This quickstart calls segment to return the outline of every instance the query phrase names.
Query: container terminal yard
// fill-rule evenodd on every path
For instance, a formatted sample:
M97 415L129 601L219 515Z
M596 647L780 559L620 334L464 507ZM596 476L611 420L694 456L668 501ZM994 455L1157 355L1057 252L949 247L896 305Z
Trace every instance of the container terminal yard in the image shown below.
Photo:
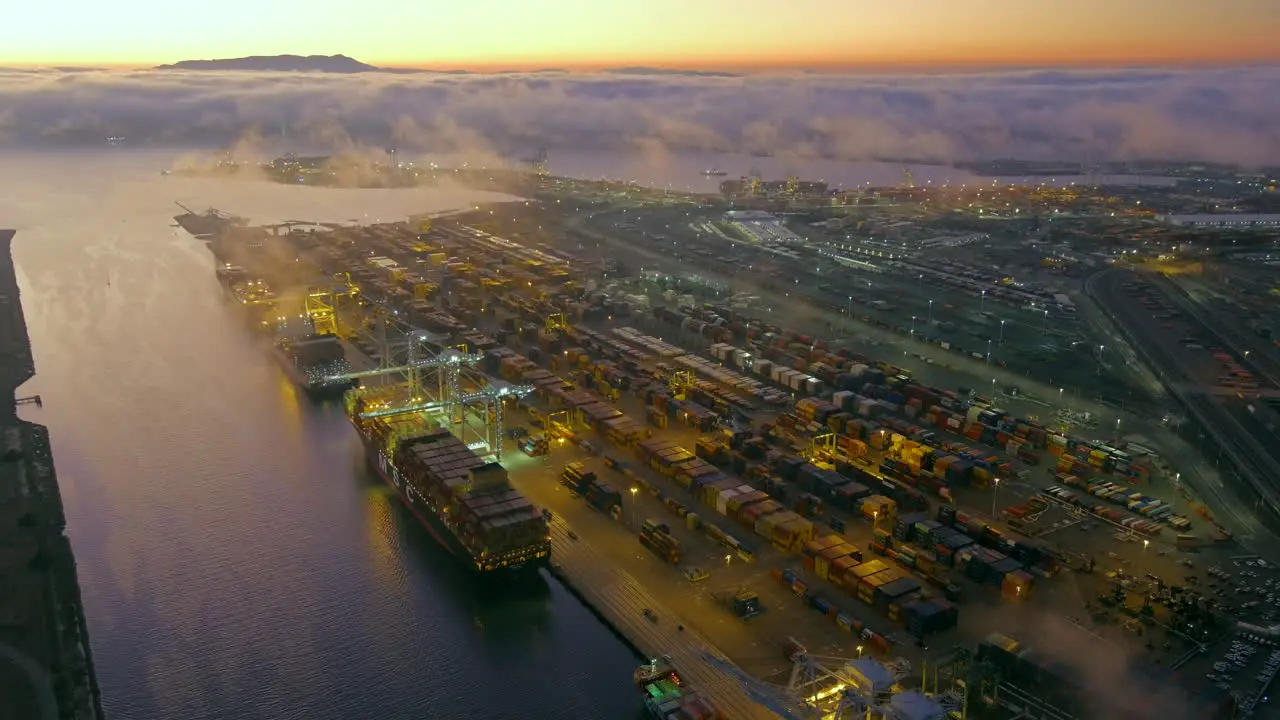
M40 406L40 397L17 397L18 388L36 373L11 253L13 230L0 230L0 289L5 305L0 332L0 370L5 394L3 428L4 453L0 460L0 570L5 582L0 595L0 717L39 720L95 720L103 717L72 550L64 531L65 520L46 427L18 418L18 405Z
M514 552L506 568L549 567L647 660L635 671L638 699L657 717L1230 717L1261 712L1280 660L1271 626L1279 567L1239 546L1243 538L1181 479L1194 450L1164 430L1158 382L1128 348L1092 346L1117 326L1081 307L1061 254L1028 279L983 285L991 275L960 259L944 264L940 247L1011 253L980 238L939 240L909 265L874 265L875 281L852 281L828 243L803 237L806 227L764 215L726 215L720 200L539 176L471 179L531 198L448 218L345 228L251 227L226 219L209 244L223 273L237 268L228 299L243 306L247 283L279 289L263 307L244 309L254 322L300 314L314 334L340 337L353 370L325 377L332 382L358 381L377 404L347 403L352 420L414 427L377 436L399 463L426 438L456 438L462 471L423 470L434 492L430 515L452 535L440 543L486 576L485 560ZM962 333L977 323L998 334L957 351L937 333ZM1048 365L1064 379L1056 394L1014 362ZM807 251L819 258L813 278L788 275ZM728 276L688 272L709 260L734 266ZM821 274L839 303L804 293ZM420 484L392 482L412 508ZM786 182L766 193L826 190Z

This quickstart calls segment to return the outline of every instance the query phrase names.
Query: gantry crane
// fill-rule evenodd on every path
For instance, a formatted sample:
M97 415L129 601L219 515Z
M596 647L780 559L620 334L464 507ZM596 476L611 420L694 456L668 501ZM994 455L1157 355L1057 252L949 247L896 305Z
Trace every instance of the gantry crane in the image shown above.
M432 338L422 331L409 335L404 364L391 365L389 360L397 355L389 347L383 352L383 367L331 376L328 380L337 381L399 375L404 379L399 383L353 390L353 401L362 398L367 409L359 414L365 420L409 414L436 414L470 447L500 461L503 453L504 422L506 403L520 398L534 390L533 386L498 384L490 384L481 377L463 377L482 359L481 355L461 352L453 347L433 355L425 346ZM467 422L468 409L480 412L482 430ZM476 388L464 389L464 379ZM382 323L384 339L387 319Z
M703 660L737 682L749 698L786 720L891 720L899 716L894 708L909 699L914 716L942 719L959 708L951 696L931 696L921 692L904 689L900 684L910 673L910 664L904 659L882 662L867 657L850 659L816 657L801 649L792 656L792 668L786 686L767 683L750 676L728 660L704 650L698 650Z
M689 370L677 370L672 373L668 381L668 385L674 397L679 400L683 400L687 399L689 392L696 384L696 378L693 372Z
M564 333L569 329L569 325L566 314L562 313L551 313L546 317L545 324L545 330L548 332L555 332Z
M314 332L318 334L329 334L340 336L338 303L344 299L355 300L359 297L360 289L352 280L349 273L343 272L333 275L331 285L309 288L304 300L305 314L312 326Z

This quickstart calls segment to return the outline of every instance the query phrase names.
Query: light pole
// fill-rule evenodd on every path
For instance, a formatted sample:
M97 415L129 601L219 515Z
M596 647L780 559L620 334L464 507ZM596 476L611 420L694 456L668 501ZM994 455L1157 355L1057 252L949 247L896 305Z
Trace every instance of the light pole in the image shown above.
M1005 320L1001 320L1000 323L999 339L998 344L1002 345L1003 340L1003 336L1005 325L1007 321Z
M932 326L932 309L934 302L933 300L928 300L928 316L927 323Z
M1047 334L1048 315L1049 315L1048 311L1046 308L1043 312L1043 316L1044 322L1042 329L1042 334Z
M923 274L919 274L918 279L918 283L919 293L923 295Z
M1105 345L1099 345L1099 354L1098 361L1096 365L1096 375L1100 376L1102 365L1102 355L1105 349Z
M638 487L632 486L630 489L631 498L630 509L630 524L633 528L635 524L635 510L637 494L639 489Z
M995 519L997 506L997 497L1000 480L998 477L994 478L991 515L993 520Z
M912 322L910 336L912 339L914 338L915 324L917 320L917 316L913 315L911 318Z
M867 286L867 303L870 304L871 300L871 293L872 283L868 280L866 284Z
M852 313L852 301L853 299L851 295L848 298L847 315L851 317Z
M985 313L985 296L987 291L985 289L981 291L980 298L980 313Z
M988 346L986 357L986 364L990 365L991 356L992 348L992 342L989 338L987 342Z

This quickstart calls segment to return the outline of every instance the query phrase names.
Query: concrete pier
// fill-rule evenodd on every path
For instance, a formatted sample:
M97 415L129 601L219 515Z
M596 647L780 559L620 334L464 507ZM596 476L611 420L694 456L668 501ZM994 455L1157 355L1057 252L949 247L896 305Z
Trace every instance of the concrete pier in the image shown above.
M12 230L0 230L0 515L0 577L6 578L0 593L0 717L39 720L98 720L103 717L72 551L64 532L65 520L46 427L21 420L17 415L18 388L36 374L11 254Z
M567 526L557 520L552 523L553 559L558 577L639 652L652 658L669 656L673 664L697 692L707 698L727 720L777 720L778 716L752 701L738 683L705 661L698 650L704 650L721 659L726 656L692 628L678 630L679 614L664 607L636 580L586 542L569 538ZM657 614L657 623L646 619L643 612L647 607Z

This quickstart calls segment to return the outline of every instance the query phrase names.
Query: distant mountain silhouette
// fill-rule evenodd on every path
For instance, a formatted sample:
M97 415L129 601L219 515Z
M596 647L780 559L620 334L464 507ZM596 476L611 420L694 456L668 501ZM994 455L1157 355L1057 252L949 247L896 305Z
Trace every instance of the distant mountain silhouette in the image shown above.
M358 73L380 71L377 67L360 62L344 55L322 56L276 55L272 56L256 56L226 59L200 60L188 60L153 68L159 70L227 71L231 70L280 72Z
M648 67L621 67L617 68L607 68L603 72L612 74L633 75L676 76L701 77L739 77L734 73L715 71L703 71Z

